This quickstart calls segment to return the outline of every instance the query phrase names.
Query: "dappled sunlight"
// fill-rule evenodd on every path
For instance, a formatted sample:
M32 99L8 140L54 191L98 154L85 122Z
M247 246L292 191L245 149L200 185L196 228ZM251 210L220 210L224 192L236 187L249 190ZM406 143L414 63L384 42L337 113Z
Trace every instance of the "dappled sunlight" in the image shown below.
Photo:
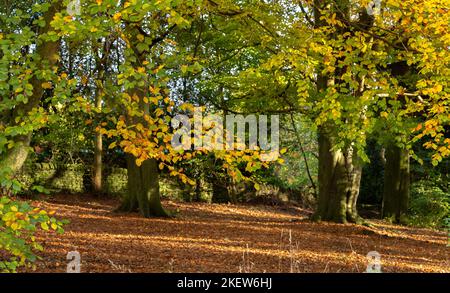
M417 228L398 226L378 222L373 226L375 227L368 230L385 237L396 238L407 239L415 241L420 241L437 244L445 246L448 240L445 236L445 231L438 233L434 230L422 228Z
M366 254L371 251L377 251L382 255L383 272L447 272L449 262L446 234L438 231L402 227L375 221L368 227L350 224L318 223L306 221L296 222L291 219L304 219L303 213L281 207L214 205L171 202L165 202L166 208L180 211L175 218L142 218L137 214L113 213L118 201L88 198L89 202L61 202L61 197L57 196L51 200L38 203L43 206L57 211L58 216L69 219L71 223L67 225L65 234L52 237L40 237L47 248L37 266L37 271L65 271L66 252L75 250L81 252L83 271L92 272L238 272L244 263L252 263L251 272L364 272L367 265Z

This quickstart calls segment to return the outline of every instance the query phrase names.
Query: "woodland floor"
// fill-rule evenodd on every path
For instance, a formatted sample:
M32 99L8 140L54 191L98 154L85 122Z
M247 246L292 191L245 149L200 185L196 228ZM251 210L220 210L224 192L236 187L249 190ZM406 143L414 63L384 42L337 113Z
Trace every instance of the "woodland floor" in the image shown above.
M448 236L447 232L390 225L378 220L371 220L372 227L311 222L307 220L309 212L297 207L279 207L240 205L214 205L195 203L163 202L166 208L179 211L177 217L170 219L145 219L136 214L119 214L112 212L119 203L115 200L72 195L68 196L54 196L49 200L35 202L38 206L57 211L58 217L70 220L64 235L38 236L46 249L41 255L43 259L37 263L36 272L65 272L67 252L76 250L81 253L82 272L308 272L364 272L367 265L366 256L369 251L377 251L381 254L382 272L450 272L450 247L447 247Z

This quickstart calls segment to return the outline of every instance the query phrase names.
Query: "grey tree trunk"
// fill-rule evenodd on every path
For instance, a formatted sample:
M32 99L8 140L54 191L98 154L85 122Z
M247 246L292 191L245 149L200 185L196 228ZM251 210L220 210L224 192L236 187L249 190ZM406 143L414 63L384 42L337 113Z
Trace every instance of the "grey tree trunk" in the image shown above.
M102 182L103 162L102 164L103 148L103 139L102 134L96 132L94 142L94 154L93 175L92 179L93 189L96 194L101 193L103 189ZM104 94L104 66L107 64L100 64L97 66L100 66L98 75L96 97L96 107L99 112L102 110L102 105Z
M121 211L130 212L139 211L141 215L148 218L153 216L158 217L168 217L169 215L162 206L160 198L159 173L156 160L153 159L145 160L141 166L137 166L135 162L136 158L131 155L127 155L128 183L128 193L119 209Z
M360 223L361 219L358 215L356 205L358 197L362 171L362 166L351 149L343 150L333 150L333 140L329 135L324 132L319 132L319 185L318 204L313 219L320 221L331 221L341 223L353 222L354 223Z
M103 167L102 162L103 142L102 135L96 132L95 137L95 145L94 156L93 177L93 188L95 193L97 194L101 193L103 189L102 184L102 173Z
M403 216L407 213L410 194L410 158L408 150L400 148L394 144L388 145L385 150L385 157L386 161L385 165L384 188L382 210L382 217L389 219L394 222L399 223L403 220Z

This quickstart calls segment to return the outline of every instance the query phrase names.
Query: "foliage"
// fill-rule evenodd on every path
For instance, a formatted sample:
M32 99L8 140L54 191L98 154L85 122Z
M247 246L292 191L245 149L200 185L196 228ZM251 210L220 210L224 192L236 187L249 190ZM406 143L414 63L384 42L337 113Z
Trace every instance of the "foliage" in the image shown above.
M107 170L106 170L105 189L106 193L113 196L123 196L126 194L127 188L127 169L123 168L120 168L114 167Z
M47 25L42 14L48 11L51 5L50 3L33 4L29 1L14 1L2 9L0 16L0 55L1 59L0 66L0 94L2 98L0 104L0 153L2 161L5 154L19 144L17 138L28 136L31 132L44 126L48 120L46 108L39 104L36 94L43 94L55 103L65 94L65 90L69 88L65 81L57 78L53 69L49 65L50 60L41 60L42 56L39 56L38 50L29 50L36 45L41 49L40 45L47 42L55 41L58 37L51 33L46 29L42 29ZM42 30L41 34L36 35L37 28ZM51 60L55 60L55 56L50 56ZM51 81L58 81L53 86ZM54 95L49 95L51 88ZM49 54L51 52L43 52Z
M39 150L38 157L38 161L50 162L60 164L72 164L79 163L83 158L83 153L90 153L93 149L92 142L89 138L94 135L91 125L87 125L85 122L88 116L81 112L77 111L72 111L68 108L64 108L60 105L59 109L48 111L48 121L45 126L34 134L32 142L34 148Z
M7 196L11 196L15 194L21 190L22 186L21 182L17 179L13 177L11 170L6 166L0 166L0 193Z
M450 191L445 191L438 187L435 183L428 181L419 181L412 185L410 213L409 218L409 223L413 225L429 227L444 227L445 221L450 215Z
M13 200L4 196L0 198L0 250L3 252L0 261L0 271L7 272L16 272L18 268L23 266L30 267L38 258L35 253L44 250L42 246L36 239L35 235L38 230L48 232L52 230L60 234L64 232L62 227L67 221L60 221L53 217L55 211L47 212L38 208L34 208L27 203Z
M149 160L155 160L161 170L195 187L199 177L233 184L240 180L276 183L283 187L311 190L317 178L316 131L326 129L335 140L334 149L355 149L360 158L369 162L368 137L375 137L380 142L391 140L409 150L415 142L430 151L416 154L415 158L420 162L431 156L431 164L443 163L450 154L449 123L450 37L447 29L449 13L445 0L386 0L378 14L367 15L368 0L310 1L208 0L174 1L80 1L80 14L70 15L66 8L69 1L12 1L11 7L0 7L0 182L5 192L14 193L20 189L20 182L6 166L25 159L30 145L41 150L40 162L76 163L83 155L90 156L93 148L92 139L96 133L104 136L107 156L133 154L138 166ZM176 114L192 114L192 106L201 106L208 114L247 113L292 114L297 121L307 121L308 126L283 121L285 146L290 150L278 163L271 165L260 160L260 151L175 150L170 143L174 131L169 122ZM70 169L58 187L72 180L77 191L82 191L80 174ZM391 65L404 62L410 70L401 76L394 74ZM362 194L374 191L373 185L363 186ZM31 177L25 177L27 188L32 188ZM12 154L24 146L15 158ZM48 172L43 177L52 177L54 173ZM380 170L368 170L374 174Z
M273 166L274 174L280 182L278 186L283 188L300 190L304 193L311 193L313 185L317 186L317 176L318 156L317 135L311 128L312 123L300 115L299 119L290 119L282 115L282 124L280 136L283 148L290 150L283 155L284 163ZM313 196L316 193L312 191Z

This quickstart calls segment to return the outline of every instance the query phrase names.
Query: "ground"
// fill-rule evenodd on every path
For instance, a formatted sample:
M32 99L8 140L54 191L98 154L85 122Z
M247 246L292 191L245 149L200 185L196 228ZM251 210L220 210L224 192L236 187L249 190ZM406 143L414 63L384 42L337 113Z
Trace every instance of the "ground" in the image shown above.
M381 253L382 272L450 272L450 262L447 232L397 226L371 219L371 226L345 225L326 223L314 223L307 220L310 212L297 207L278 207L243 205L213 205L198 203L182 203L165 201L164 205L169 209L178 211L177 217L170 219L145 219L136 214L120 214L113 212L119 203L112 199L100 199L88 196L61 195L42 201L35 201L36 205L56 211L58 216L70 220L64 235L38 236L46 249L37 265L36 272L65 272L67 264L66 256L69 251L77 251L81 253L82 272L365 272L367 265L366 254L372 250Z

